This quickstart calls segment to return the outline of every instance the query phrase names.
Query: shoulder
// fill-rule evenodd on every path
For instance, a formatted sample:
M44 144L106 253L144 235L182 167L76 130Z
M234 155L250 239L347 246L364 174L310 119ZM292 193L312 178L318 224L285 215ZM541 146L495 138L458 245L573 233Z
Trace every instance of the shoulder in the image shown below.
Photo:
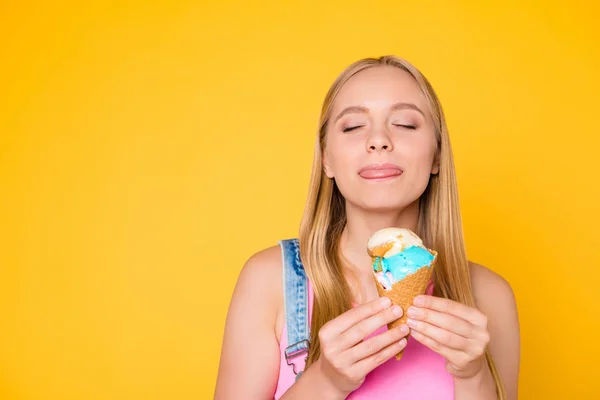
M263 317L272 328L278 342L283 328L283 274L282 249L278 244L259 251L250 256L244 264L240 272L232 300L244 308L250 305Z
M273 279L274 275L281 275L282 271L282 255L281 248L278 244L259 251L251 255L245 262L240 274L240 279L248 279L252 280L259 279Z
M281 253L278 246L272 246L256 253L249 257L240 271L230 303L223 334L223 341L215 394L215 398L223 399L238 398L269 398L276 390L279 365L279 343L275 331L282 295L281 283L282 273ZM239 374L240 365L252 365L256 368L245 369L243 374Z
M504 384L508 399L517 399L518 387L520 356L520 331L516 300L513 290L508 281L495 272L479 264L470 263L470 268L475 305L487 318L487 326L490 337L489 349Z
M281 281L282 283L282 255L280 245L275 245L259 251L251 255L246 261L241 269L236 287L236 292L246 292L247 295L253 294L260 297L266 297L272 300L282 294Z
M513 307L515 303L515 297L514 292L509 282L499 274L482 265L471 262L469 262L470 272L473 290L476 304L482 308L490 308L495 309L501 307Z

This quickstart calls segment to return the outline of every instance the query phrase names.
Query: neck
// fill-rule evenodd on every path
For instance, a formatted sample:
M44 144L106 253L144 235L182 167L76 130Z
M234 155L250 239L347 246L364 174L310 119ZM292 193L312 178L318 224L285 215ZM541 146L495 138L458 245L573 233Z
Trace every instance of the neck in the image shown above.
M342 255L349 263L349 268L360 274L372 273L371 259L367 252L367 242L371 235L380 229L392 227L399 227L411 229L416 232L418 222L419 204L418 200L401 210L397 210L389 212L376 212L368 211L354 207L348 203L346 206L347 222L341 237L340 250Z

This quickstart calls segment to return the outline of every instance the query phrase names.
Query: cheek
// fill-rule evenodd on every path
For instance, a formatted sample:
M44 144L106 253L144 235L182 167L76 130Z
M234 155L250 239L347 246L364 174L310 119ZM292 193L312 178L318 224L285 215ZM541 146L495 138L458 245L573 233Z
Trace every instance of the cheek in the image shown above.
M428 173L431 169L433 163L435 152L433 148L426 148L421 151L418 155L418 162L420 167L428 171Z
M347 140L343 140L338 138L339 139L332 139L327 142L328 148L328 162L336 176L347 175L350 170L351 170L357 156L356 146L355 146Z
M427 168L431 168L435 153L435 146L431 142L431 141L424 138L412 138L404 141L404 143L399 143L398 147L402 154L402 157L410 163L414 168L417 167L418 169Z

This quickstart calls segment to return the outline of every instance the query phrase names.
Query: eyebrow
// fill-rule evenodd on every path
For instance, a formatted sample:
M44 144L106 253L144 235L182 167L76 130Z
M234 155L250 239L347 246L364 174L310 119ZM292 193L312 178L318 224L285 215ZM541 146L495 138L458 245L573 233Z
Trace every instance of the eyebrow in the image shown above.
M352 113L368 113L368 108L361 106L349 106L341 111L336 118L335 121L336 122L345 115ZM417 111L425 117L424 112L414 104L410 103L399 102L394 104L389 111L396 111L406 109L411 109Z

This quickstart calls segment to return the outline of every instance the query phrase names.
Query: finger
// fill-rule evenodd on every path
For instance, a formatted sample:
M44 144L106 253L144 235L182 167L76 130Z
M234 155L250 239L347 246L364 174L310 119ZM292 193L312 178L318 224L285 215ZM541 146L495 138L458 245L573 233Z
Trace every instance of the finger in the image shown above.
M399 341L396 341L374 354L358 362L354 365L357 375L364 376L380 365L392 358L406 347L407 342L407 338L403 338Z
M462 336L468 338L473 330L474 326L465 320L450 314L443 313L430 309L412 306L407 309L407 315L410 320L423 321Z
M349 362L353 364L374 354L394 343L398 342L408 334L409 330L407 325L404 324L399 327L394 328L376 336L368 339L360 343L348 350L349 356Z
M345 349L350 348L364 339L378 329L396 320L402 316L403 312L400 306L395 305L395 306L383 310L378 313L367 318L357 323L342 334L339 340L340 348Z
M429 338L446 347L457 350L466 351L470 344L469 340L465 337L454 333L423 321L417 321L410 319L406 321L413 333L419 333Z
M487 317L477 309L449 299L426 295L420 295L415 297L413 302L415 306L431 309L440 312L453 315L459 318L461 318L477 326L482 326L487 325Z
M416 340L425 346L429 348L435 352L443 356L446 360L452 364L457 365L464 365L467 361L468 355L461 351L454 349L448 347L438 342L432 338L421 333L416 331L411 331L411 336Z
M336 337L357 323L391 306L392 304L390 299L386 297L382 297L354 308L342 314L328 323L324 333L322 333L328 337Z

